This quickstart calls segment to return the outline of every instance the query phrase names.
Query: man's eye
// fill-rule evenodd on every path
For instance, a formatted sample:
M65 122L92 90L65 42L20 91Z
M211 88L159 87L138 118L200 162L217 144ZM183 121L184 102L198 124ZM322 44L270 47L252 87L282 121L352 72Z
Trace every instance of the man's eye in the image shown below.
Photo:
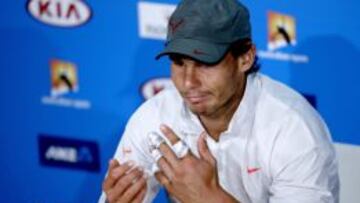
M170 55L169 57L170 59L175 65L179 66L183 66L184 63L182 57L180 57L177 55Z
M200 67L206 69L212 69L216 67L217 66L213 65L204 64Z
M182 60L174 60L172 61L175 65L179 66L183 66L183 64L184 64Z

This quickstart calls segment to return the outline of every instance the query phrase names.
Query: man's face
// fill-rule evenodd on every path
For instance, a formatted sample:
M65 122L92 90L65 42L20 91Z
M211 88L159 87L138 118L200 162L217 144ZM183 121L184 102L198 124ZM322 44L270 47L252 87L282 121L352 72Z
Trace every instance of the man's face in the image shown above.
M243 90L244 86L242 85L245 79L245 75L239 67L238 59L235 59L229 52L220 63L213 65L206 65L181 55L170 55L170 59L172 60L171 69L171 78L183 98L185 102L192 112L200 116L211 116L218 115L224 111L235 97L241 95Z

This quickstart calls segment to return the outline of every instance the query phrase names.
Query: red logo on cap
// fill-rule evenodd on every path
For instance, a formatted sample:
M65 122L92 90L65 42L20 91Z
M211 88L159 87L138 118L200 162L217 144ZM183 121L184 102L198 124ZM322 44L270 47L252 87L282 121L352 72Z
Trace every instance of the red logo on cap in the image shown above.
M181 24L183 24L184 20L182 19L176 22L173 20L170 21L169 25L171 33L174 34Z
M196 49L194 49L193 52L195 55L206 55L206 53L200 50Z

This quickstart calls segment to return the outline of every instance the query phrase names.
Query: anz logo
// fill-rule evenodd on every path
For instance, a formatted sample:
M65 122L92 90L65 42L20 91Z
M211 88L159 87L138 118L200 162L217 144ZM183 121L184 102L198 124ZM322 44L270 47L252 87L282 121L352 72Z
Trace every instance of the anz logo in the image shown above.
M97 143L89 141L71 139L52 136L41 134L38 139L39 144L40 162L43 165L48 166L63 167L93 171L99 171L100 169L99 152Z
M86 147L82 147L78 149L73 147L52 146L51 146L46 150L45 157L48 160L52 160L68 162L72 163L81 162L86 162L91 163L93 159L90 150Z
M31 15L33 17L37 20L46 24L55 26L64 27L72 27L79 26L85 23L90 20L92 12L90 8L84 1L80 0L29 0L27 4L27 10Z

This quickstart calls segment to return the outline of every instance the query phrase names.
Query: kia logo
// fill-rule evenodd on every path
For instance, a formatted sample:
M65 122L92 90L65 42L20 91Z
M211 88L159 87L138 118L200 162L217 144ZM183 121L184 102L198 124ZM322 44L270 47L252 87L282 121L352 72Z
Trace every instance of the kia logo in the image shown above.
M29 0L27 6L27 10L34 18L43 23L55 26L64 27L72 27L79 26L85 23L90 19L91 15L91 9L86 3L81 0Z

